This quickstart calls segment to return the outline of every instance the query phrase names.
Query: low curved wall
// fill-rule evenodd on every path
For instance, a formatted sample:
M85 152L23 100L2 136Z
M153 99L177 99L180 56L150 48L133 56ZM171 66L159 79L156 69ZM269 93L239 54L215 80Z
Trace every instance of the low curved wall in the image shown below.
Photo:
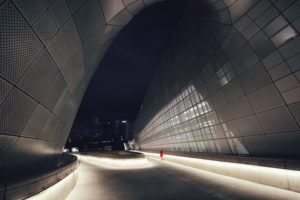
M292 191L300 193L300 161L298 160L277 159L269 158L260 158L241 156L231 156L211 154L205 154L182 152L164 152L164 160L184 165L190 167L197 168L205 171L212 172L218 174L232 177L257 183L274 187ZM159 158L159 151L141 151L147 156L155 158Z
M91 151L87 152L79 153L82 155L98 157L105 158L125 159L132 158L143 158L145 157L144 154L135 152L125 151L106 151L102 152L96 151L94 152Z
M10 200L25 199L37 194L52 186L60 181L69 175L76 170L79 164L76 156L68 154L62 154L60 159L56 166L49 169L44 168L43 170L39 171L27 173L24 170L24 176L21 176L22 173L16 173L19 177L12 177L7 179L2 183L0 183L0 200Z
M147 160L147 159L144 154L139 153L135 152L123 151L114 151L110 152L88 152L84 153L76 154L79 160L83 162L87 162L91 164L96 165L103 168L116 169L129 169L146 168L152 166Z

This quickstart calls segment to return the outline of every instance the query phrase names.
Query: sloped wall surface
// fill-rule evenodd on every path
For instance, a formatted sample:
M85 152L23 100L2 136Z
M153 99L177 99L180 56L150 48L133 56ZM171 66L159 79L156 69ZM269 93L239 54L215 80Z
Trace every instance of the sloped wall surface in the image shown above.
M0 7L0 144L0 171L26 165L31 166L35 163L44 162L55 159L60 155L67 138L82 97L91 77L115 35L122 29L138 11L156 1L149 0L13 0L0 0Z
M298 11L300 7L300 1L286 0L212 0L202 1L190 0L187 5L184 16L162 58L161 63L142 106L134 129L141 149L156 150L163 149L171 151L204 152L213 153L258 156L279 157L287 158L292 157L299 158L300 154L300 81L300 15Z
M163 58L159 70L141 110L136 128L142 148L155 149L166 148L178 151L190 151L277 156L299 156L299 43L299 1L287 0L218 0L204 1L188 0L186 13ZM1 0L0 4L0 171L58 159L67 138L82 97L91 77L114 37L142 8L156 1L152 0Z

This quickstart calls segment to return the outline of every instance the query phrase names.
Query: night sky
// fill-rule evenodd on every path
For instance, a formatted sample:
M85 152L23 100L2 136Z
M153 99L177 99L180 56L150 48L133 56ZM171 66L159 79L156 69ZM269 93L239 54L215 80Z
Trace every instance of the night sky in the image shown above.
M154 74L164 50L178 22L183 11L183 1L172 0L156 4L149 7L140 12L119 34L115 39L104 57L92 79L84 96L75 121L80 122L92 121L96 116L101 120L106 120L125 119L133 122L137 116L139 108L143 101L145 94Z

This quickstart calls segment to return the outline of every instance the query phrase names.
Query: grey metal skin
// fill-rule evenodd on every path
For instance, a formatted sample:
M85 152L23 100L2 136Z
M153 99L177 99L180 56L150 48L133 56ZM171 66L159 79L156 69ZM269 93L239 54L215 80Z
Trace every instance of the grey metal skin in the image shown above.
M139 147L145 150L193 152L234 155L239 156L286 158L300 159L300 133L299 129L300 121L300 53L300 13L296 11L300 5L300 1L269 0L257 1L246 0L234 1L188 1L181 21L162 57L161 62L144 101L135 125L135 134Z
M136 1L120 0L27 0L0 1L0 33L1 37L0 48L0 165L0 171L27 166L40 165L49 161L53 162L58 158L67 139L81 99L92 76L113 39L118 33L141 9L155 2L150 0L140 0Z
M54 162L59 156L66 141L82 97L91 78L107 49L116 35L141 9L157 1L151 0L26 0L2 0L0 6L0 93L0 171L27 166L39 165L49 161ZM209 18L201 17L234 28L237 34L233 33L230 42L237 46L228 46L227 50L233 53L230 48L238 47L239 41L235 36L243 32L243 23L238 25L241 19L253 8L253 21L256 13L260 12L262 6L255 7L259 4L265 4L270 8L275 9L277 14L282 14L290 25L296 20L297 10L292 10L285 14L286 9L292 8L292 3L299 5L298 1L281 1L277 4L273 1L243 0L210 0L200 2L209 8ZM296 55L289 47L274 47L270 52L264 49L268 47L267 43L262 46L256 45L254 54L261 60L276 50L282 48L284 59ZM154 114L145 112L147 116L140 115L138 121L137 134ZM282 99L284 109L292 103ZM200 1L188 0L189 5L197 5ZM165 104L166 100L159 102L156 111ZM296 39L286 44L292 46L298 44ZM295 124L294 130L299 129L299 124ZM215 43L215 49L222 43ZM183 82L179 78L178 83ZM242 40L248 42L248 39Z

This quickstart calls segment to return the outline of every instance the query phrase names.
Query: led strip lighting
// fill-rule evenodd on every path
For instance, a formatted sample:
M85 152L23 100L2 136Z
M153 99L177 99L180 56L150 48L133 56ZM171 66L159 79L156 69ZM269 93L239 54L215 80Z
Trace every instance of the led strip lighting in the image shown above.
M294 170L283 169L268 167L238 163L225 162L221 161L210 160L170 155L163 155L164 159L168 161L192 167L211 172L240 179L249 181L261 184L275 187L296 192L300 192L300 171ZM144 154L149 157L159 158L159 154L155 153L139 152Z
M106 158L93 156L85 155L77 155L78 159L85 162L96 165L102 167L112 169L130 169L143 168L152 167L152 164L148 162L147 158L130 158L126 159L110 158Z

